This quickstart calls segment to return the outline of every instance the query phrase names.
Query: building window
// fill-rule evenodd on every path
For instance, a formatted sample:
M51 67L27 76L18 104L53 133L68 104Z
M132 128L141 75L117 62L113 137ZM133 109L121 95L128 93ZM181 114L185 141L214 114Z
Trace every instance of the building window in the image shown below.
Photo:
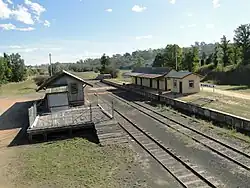
M174 80L173 83L173 85L176 89L177 87L177 80Z
M189 88L194 88L194 80L189 80Z
M77 94L78 92L78 88L76 83L72 83L71 86L71 94Z

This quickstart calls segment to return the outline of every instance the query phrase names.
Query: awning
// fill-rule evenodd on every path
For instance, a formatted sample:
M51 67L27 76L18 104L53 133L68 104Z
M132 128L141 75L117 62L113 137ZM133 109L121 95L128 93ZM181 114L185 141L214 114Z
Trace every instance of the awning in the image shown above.
M152 79L157 78L165 76L161 74L142 74L137 77L143 78L147 78Z
M68 86L61 86L57 87L47 88L45 92L46 94L59 93L64 93L68 91Z

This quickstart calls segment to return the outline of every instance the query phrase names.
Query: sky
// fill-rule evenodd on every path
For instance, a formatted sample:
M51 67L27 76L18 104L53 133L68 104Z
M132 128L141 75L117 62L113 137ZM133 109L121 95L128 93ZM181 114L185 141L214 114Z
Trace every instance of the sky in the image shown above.
M175 43L183 47L189 46L196 41L203 41L207 43L218 41L225 34L229 39L233 39L234 31L239 25L250 23L250 12L248 9L250 6L250 0L0 0L0 56L2 52L11 53L20 53L25 60L25 64L30 65L35 65L49 63L48 53L52 53L52 62L74 62L80 59L93 58L99 57L104 53L110 56L117 53L131 52L137 50L160 48L167 46L165 45Z

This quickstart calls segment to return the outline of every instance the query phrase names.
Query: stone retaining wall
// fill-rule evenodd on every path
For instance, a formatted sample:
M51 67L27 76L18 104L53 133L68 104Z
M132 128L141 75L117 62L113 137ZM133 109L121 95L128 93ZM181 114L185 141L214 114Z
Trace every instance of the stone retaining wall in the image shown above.
M193 104L176 99L174 99L164 96L143 91L144 90L137 90L133 89L133 90L130 89L124 85L122 85L112 82L103 79L103 83L105 83L115 87L131 91L138 94L146 97L150 99L159 100L172 107L176 109L183 110L189 113L197 115L204 117L209 120L215 121L221 123L225 123L235 128L240 129L246 131L250 131L250 120L245 118L234 115L224 112L209 108L203 107Z

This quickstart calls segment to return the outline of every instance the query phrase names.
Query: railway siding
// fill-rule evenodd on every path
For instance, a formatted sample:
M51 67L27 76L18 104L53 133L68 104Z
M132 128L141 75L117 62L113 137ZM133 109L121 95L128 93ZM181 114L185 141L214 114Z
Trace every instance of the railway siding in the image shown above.
M177 155L174 151L167 147L164 143L157 139L153 137L153 135L142 128L134 122L125 116L117 110L115 110L119 117L119 124L133 139L164 167L172 176L176 178L177 181L185 187L225 187L220 180L213 176L208 172L195 164L190 163L189 160L183 158Z

